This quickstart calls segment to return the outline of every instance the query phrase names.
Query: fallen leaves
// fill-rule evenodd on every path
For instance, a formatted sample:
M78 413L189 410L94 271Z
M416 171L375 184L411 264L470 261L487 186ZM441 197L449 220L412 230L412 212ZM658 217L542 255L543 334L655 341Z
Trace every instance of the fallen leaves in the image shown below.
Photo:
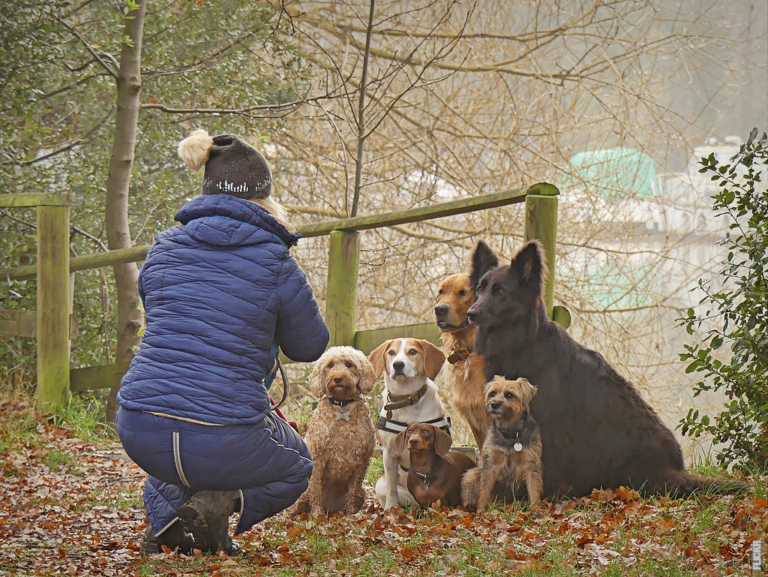
M0 453L3 472L0 485L0 572L36 575L168 575L178 577L203 574L219 576L268 574L279 569L296 575L357 574L381 565L381 574L411 575L437 573L450 576L477 570L492 574L532 571L544 574L559 571L598 574L616 565L621 573L643 574L643 562L685 564L701 575L741 574L750 556L752 541L764 539L768 520L768 500L761 497L701 497L687 500L643 499L634 489L596 490L588 497L544 504L531 511L510 507L477 514L438 505L413 513L400 509L384 512L372 497L357 514L291 519L279 516L259 525L241 537L242 557L208 556L197 550L187 557L165 548L163 552L142 557L140 543L146 525L141 500L144 473L124 458L118 444L96 447L71 436L65 428L50 423L45 415L38 415L39 423L33 425L37 440ZM32 407L0 401L0 418L28 418ZM70 458L82 476L73 476L65 466L55 470L45 465L54 453L60 463Z

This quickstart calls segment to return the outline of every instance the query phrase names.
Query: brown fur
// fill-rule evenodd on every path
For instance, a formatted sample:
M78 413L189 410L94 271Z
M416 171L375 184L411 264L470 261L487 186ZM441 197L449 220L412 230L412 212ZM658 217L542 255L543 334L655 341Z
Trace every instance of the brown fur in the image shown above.
M308 511L313 515L338 511L343 511L348 514L357 512L362 506L365 496L362 484L373 452L375 441L369 407L364 396L372 390L376 380L373 367L363 353L351 347L332 347L316 362L309 380L310 390L321 399L309 423L305 441L313 457L314 465L308 488L291 510L294 514ZM329 397L340 399L357 399L343 408L330 403ZM340 414L348 415L348 419L336 417Z
M480 466L467 472L462 482L462 499L465 506L483 512L496 497L507 501L520 496L519 488L524 484L531 507L540 504L543 486L542 463L542 444L538 426L529 414L529 403L538 390L525 379L510 381L498 376L489 382L485 390L486 410L494 421L482 449ZM514 446L518 441L523 447L521 451L515 451Z
M430 342L422 339L406 338L407 344L415 348L418 353L416 357L416 369L418 374L425 375L430 379L434 379L439 372L444 362L445 358L442 352ZM388 353L392 350L395 355L401 345L401 339L391 339L384 342L370 353L369 358L373 365L376 378L380 377L386 366L386 361Z
M407 479L408 490L421 507L427 507L438 501L443 505L451 507L461 505L461 480L464 473L476 465L473 460L462 453L450 450L452 442L450 435L430 424L414 423L396 436L395 443L395 452L401 452L407 447L410 453L410 467ZM424 475L428 476L428 480L424 480Z
M452 327L460 327L467 322L467 311L474 302L474 294L471 287L469 274L462 273L450 276L441 283L438 293L435 311L438 325L442 331L442 348L447 358L453 351L469 349L473 352L464 360L459 360L446 368L453 382L453 405L469 426L475 440L478 449L482 449L488 427L491 421L486 413L483 392L486 381L483 370L484 358L474 352L474 342L478 327L471 325L456 329Z

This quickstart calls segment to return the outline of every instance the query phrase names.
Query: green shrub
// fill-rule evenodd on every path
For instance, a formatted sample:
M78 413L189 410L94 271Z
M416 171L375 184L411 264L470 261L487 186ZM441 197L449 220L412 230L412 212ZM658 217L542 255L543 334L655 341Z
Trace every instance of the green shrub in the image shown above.
M758 132L755 128L738 154L727 164L720 164L713 154L702 159L700 172L711 174L711 180L719 185L719 192L713 196L714 210L730 219L729 231L720 243L727 248L727 256L719 273L723 287L715 291L710 280L700 280L697 287L704 295L700 302L707 310L702 313L691 308L681 323L691 335L695 329L706 329L701 342L692 346L686 345L680 360L690 361L685 372L700 373L700 381L694 386L695 396L704 391L722 390L728 398L723 410L713 418L691 409L679 425L683 434L695 437L708 433L721 448L717 458L722 464L744 469L768 470L768 276L768 190L761 179L768 175L768 134L757 140Z

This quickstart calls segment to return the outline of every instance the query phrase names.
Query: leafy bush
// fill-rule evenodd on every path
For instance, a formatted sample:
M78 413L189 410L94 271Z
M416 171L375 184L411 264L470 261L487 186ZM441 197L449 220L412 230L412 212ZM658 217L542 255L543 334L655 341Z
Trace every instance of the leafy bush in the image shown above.
M720 273L722 288L714 289L711 280L700 280L697 288L705 294L700 302L707 310L702 313L690 308L681 323L691 335L695 329L705 329L702 342L688 347L679 358L690 361L685 371L700 373L700 380L694 387L694 397L705 391L723 390L728 399L721 413L713 418L691 409L678 426L684 435L699 437L703 434L712 435L715 445L723 445L717 459L722 463L740 468L768 470L768 189L762 179L768 176L768 134L757 140L758 132L755 128L738 154L727 164L719 164L713 153L701 161L700 173L711 173L711 180L719 185L719 191L714 197L714 210L730 219L729 231L720 243L729 250Z

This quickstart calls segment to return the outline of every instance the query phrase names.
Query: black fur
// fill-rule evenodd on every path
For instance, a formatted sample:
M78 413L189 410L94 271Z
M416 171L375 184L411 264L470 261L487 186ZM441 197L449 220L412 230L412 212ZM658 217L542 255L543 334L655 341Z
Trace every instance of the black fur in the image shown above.
M477 246L473 255L472 270L470 277L470 285L473 291L475 290L479 281L481 276L486 272L498 266L498 260L496 256L488 246L483 241L479 241Z
M477 353L485 357L484 371L487 380L498 374L508 379L526 378L539 389L531 404L531 412L540 426L543 448L544 497L589 495L594 488L615 488L622 485L635 487L646 493L669 493L682 496L698 490L735 491L746 489L743 483L693 475L685 472L682 451L675 437L629 382L619 375L601 355L578 344L558 325L548 319L541 295L547 272L539 242L533 241L525 245L509 265L488 270L490 248L480 241L474 255L472 276L477 278L477 300L468 313L470 320L480 326L475 344Z

